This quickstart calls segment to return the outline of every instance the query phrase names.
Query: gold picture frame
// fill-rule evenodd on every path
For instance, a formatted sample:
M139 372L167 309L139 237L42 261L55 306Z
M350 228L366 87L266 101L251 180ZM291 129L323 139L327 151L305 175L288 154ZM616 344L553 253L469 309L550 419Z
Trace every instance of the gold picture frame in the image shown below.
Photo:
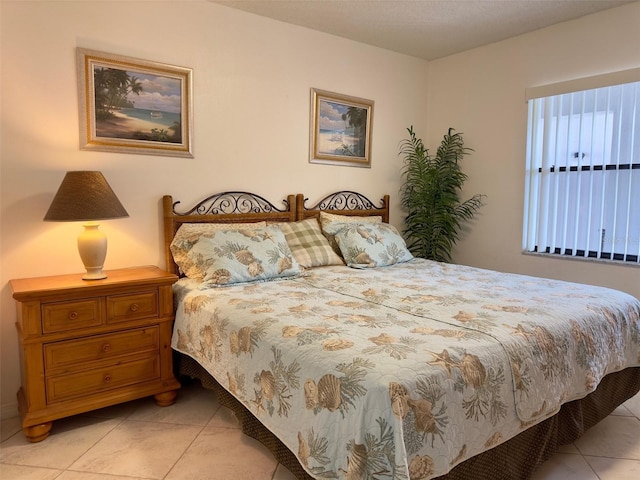
M374 101L312 88L311 92L310 145L310 163L327 164L371 168L371 137L373 122L373 113Z
M81 48L77 48L77 62L79 93L80 149L87 150L183 157L192 158L192 128L193 124L192 93L192 69Z

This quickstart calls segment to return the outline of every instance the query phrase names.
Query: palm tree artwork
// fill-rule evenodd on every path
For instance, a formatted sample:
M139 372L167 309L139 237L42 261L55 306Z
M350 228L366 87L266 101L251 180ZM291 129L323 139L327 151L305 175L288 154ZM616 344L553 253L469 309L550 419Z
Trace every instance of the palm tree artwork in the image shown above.
M180 105L172 105L168 103L160 109L155 105L149 103L153 97L160 102L180 95L163 95L159 86L163 89L173 90L179 92L179 81L142 72L136 72L107 67L94 67L94 99L96 130L96 135L100 137L156 141L160 142L181 143L182 135Z
M95 97L96 118L111 118L115 109L127 108L132 108L135 104L126 97L131 93L139 95L143 88L137 77L130 75L124 70L109 68L97 68L94 73Z
M366 133L367 115L367 111L366 109L353 106L349 106L346 112L342 114L342 119L344 120L347 127L353 130L353 135L357 140L355 144L351 145L343 144L341 154L351 156L356 156L361 157L365 156Z

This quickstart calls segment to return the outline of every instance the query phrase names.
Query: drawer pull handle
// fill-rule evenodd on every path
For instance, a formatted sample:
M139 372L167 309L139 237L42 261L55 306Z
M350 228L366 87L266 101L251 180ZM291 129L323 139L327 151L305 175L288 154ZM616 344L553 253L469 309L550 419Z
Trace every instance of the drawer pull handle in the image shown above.
M72 311L68 313L68 319L71 320L75 320L77 319L79 315L78 312L74 311Z
M109 383L110 382L112 378L110 374L105 374L103 378L105 383Z
M106 353L110 351L111 351L111 347L109 343L107 343L102 346L102 351Z
M132 312L136 312L139 308L139 304L135 303L133 303L132 305L131 303L130 309Z

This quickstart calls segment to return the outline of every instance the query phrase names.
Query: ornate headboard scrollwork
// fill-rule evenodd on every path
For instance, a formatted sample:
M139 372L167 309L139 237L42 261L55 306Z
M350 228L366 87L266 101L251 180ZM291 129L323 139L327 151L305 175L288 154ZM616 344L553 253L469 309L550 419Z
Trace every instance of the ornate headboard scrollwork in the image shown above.
M231 191L212 195L201 201L188 211L182 213L177 211L176 207L181 201L177 201L173 203L173 213L176 215L205 215L238 214L290 212L291 206L289 200L282 200L286 207L285 209L280 209L261 196L251 193L239 191Z
M165 262L167 271L178 274L178 268L175 264L170 249L171 242L180 226L185 223L235 223L265 221L278 222L291 222L296 220L295 195L288 195L284 202L285 208L279 208L261 196L252 193L239 191L230 191L215 194L208 197L199 202L192 208L182 212L176 210L181 201L174 202L172 196L168 195L163 196L164 238Z
M301 194L296 195L296 207L297 213L296 218L299 220L318 215L320 211L327 211L336 214L368 216L381 215L383 222L389 222L389 195L385 195L380 202L379 208L367 197L357 192L351 191L339 191L326 196L313 206L309 207L305 206L308 199Z

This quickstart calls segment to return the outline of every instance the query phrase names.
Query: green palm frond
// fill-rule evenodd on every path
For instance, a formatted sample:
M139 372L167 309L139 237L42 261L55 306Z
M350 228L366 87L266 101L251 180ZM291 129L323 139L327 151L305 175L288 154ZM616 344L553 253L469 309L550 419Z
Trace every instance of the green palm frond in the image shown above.
M484 195L477 194L461 203L459 193L468 176L460 169L459 161L473 150L464 146L462 135L450 128L438 148L435 155L431 155L421 139L416 137L413 127L408 128L409 138L402 141L400 145L400 153L404 159L402 174L405 180L400 191L401 205L407 213L405 231L409 250L416 256L439 261L450 261L453 247L457 241L462 222L470 220L481 206Z

